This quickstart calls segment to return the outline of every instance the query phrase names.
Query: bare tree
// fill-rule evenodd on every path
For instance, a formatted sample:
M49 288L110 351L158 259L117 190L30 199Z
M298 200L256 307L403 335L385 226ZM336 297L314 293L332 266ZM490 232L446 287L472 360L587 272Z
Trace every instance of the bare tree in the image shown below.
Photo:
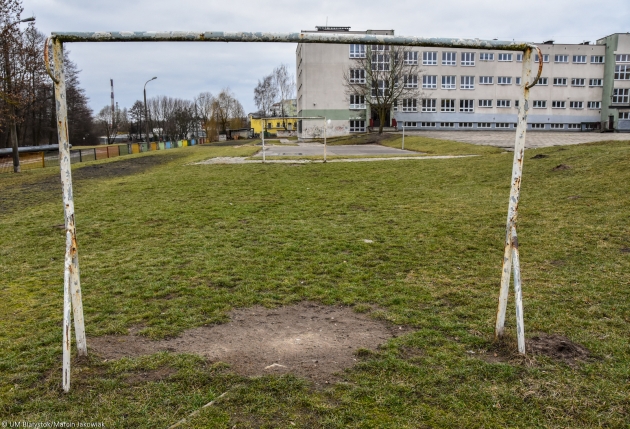
M413 52L410 48L402 46L368 45L355 58L354 62L344 73L344 84L350 105L359 108L369 105L370 111L377 112L379 120L379 134L381 134L386 121L387 115L395 107L412 110L417 107L418 99L421 95L418 83L420 71L418 64L417 52Z
M234 95L229 88L224 88L216 98L214 105L214 113L221 132L225 133L228 128L238 128L242 127L242 122L244 115L244 110L240 102L236 99Z
M200 122L206 134L206 138L210 138L211 134L210 130L211 128L211 120L213 117L213 109L215 98L210 92L202 92L194 99L197 120Z
M95 119L100 129L105 135L107 142L107 144L111 144L114 140L116 136L116 132L115 125L112 120L111 106L107 105L100 110Z
M286 129L286 119L287 114L286 107L286 102L295 97L295 80L293 74L290 73L287 65L283 64L275 68L273 72L273 77L274 85L276 86L280 105L280 114L282 118L284 128Z
M256 105L259 110L259 114L263 117L269 116L271 112L271 107L276 101L278 94L278 89L275 84L274 75L271 74L258 81L258 84L254 90L254 100Z

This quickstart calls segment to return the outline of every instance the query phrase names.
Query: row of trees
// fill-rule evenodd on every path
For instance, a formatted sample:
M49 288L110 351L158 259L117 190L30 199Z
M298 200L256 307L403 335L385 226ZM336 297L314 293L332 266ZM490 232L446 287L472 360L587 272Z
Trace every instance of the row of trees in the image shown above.
M51 144L57 143L56 116L53 85L45 70L43 59L45 36L37 30L32 19L24 29L19 26L22 19L22 8L19 0L0 0L0 49L2 49L2 66L0 72L0 147L11 147L15 141L20 146ZM88 100L78 78L79 71L75 64L69 60L66 51L65 62L69 136L71 141L91 143L96 141L92 128L92 113L87 104Z
M164 96L159 96L147 99L147 111L150 134L153 138L162 140L186 138L190 136L199 136L202 129L209 140L218 140L218 134L225 134L228 129L238 129L246 126L247 120L243 107L229 88L225 88L216 96L209 92L202 92L192 100L188 100ZM143 101L138 100L129 108L120 109L117 104L112 115L111 106L104 106L95 117L98 132L107 138L107 143L112 143L117 135L123 135L132 140L143 140L146 127L145 105Z

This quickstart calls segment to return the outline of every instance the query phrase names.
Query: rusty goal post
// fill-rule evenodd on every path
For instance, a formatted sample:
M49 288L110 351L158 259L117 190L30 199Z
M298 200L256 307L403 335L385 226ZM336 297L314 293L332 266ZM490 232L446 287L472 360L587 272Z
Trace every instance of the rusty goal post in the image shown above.
M172 31L156 32L122 32L53 32L45 43L44 60L48 74L54 82L61 177L65 223L66 245L64 272L62 387L66 393L70 390L71 315L73 312L77 349L79 356L87 356L87 347L84 324L76 232L74 202L68 133L66 92L63 53L64 43L89 42L241 42L347 44L382 45L516 51L523 52L521 85L522 91L520 98L514 150L514 156L505 237L501 279L495 328L495 339L503 336L509 290L510 276L513 275L516 312L516 322L519 353L525 354L525 344L519 252L516 226L520 193L529 101L529 90L537 83L543 68L543 57L535 44L524 42L456 38L430 38L367 34L317 33L221 32L217 31L201 32ZM538 71L532 79L531 54L535 49L539 55ZM50 69L48 53L50 41L52 44L54 69Z

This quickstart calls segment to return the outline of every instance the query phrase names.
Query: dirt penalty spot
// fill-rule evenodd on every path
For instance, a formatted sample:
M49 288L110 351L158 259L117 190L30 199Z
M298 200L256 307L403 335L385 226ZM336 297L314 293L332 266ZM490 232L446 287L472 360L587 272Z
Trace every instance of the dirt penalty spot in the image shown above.
M311 380L317 385L324 385L336 381L336 375L357 362L356 352L361 349L373 350L390 339L408 331L405 327L391 325L390 323L373 319L367 314L361 314L348 307L325 306L313 303L304 302L298 304L271 309L256 307L236 309L229 314L230 322L223 324L196 328L185 331L178 337L156 341L132 333L126 336L108 335L88 339L88 346L99 356L107 360L151 354L162 351L197 354L206 358L212 363L221 362L229 364L232 370L241 375L254 376L288 373Z

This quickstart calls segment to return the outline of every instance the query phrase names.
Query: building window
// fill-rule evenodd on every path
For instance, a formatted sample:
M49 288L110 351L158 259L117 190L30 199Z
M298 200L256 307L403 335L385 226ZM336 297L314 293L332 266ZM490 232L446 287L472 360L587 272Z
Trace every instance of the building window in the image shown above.
M493 84L493 76L480 76L479 79L479 84L485 85L489 85Z
M417 112L417 100L415 99L403 99L402 102L402 111L405 112Z
M405 65L417 65L418 63L418 52L416 51L406 51L408 52L404 52L404 56L403 60Z
M586 64L587 62L587 56L585 55L574 55L573 58L573 63L578 64Z
M477 128L491 128L491 123L478 123L477 126Z
M460 102L460 106L459 111L462 112L473 112L474 110L474 100L470 99L461 99Z
M440 125L441 128L454 128L455 126L456 125L452 122L441 122Z
M627 89L614 88L613 90L612 103L617 104L625 103L625 104L629 103L629 97L630 89L626 88Z
M616 65L615 68L614 79L617 80L630 80L630 65Z
M497 102L497 107L500 108L507 108L511 107L511 100L502 99L498 99Z
M601 101L591 101L587 102L587 108L590 109L601 109Z
M461 55L461 65L464 66L474 66L475 64L475 53L473 52L462 52Z
M546 100L534 100L533 103L533 108L545 108L547 107L547 103Z
M512 77L503 76L499 76L497 80L497 84L502 85L511 85L512 83Z
M556 86L567 86L567 78L554 78L553 81L553 85Z
M598 79L592 78L594 79L589 79L589 86L592 87L599 87L603 86L603 79Z
M580 124L567 124L567 128L570 129L581 129Z
M405 76L404 77L404 87L407 88L418 88L418 76L416 75L407 75Z
M626 120L630 119L630 112L619 112L619 119L622 120Z
M473 127L473 123L471 122L460 122L459 124L459 128L471 128Z
M436 112L436 99L422 99L421 111L424 112Z
M512 60L513 54L509 53L499 53L498 56L498 61L501 62L511 62Z
M273 124L269 122L268 124L267 122L267 129L269 129L273 128L272 125Z
M546 77L540 77L537 83L537 85L542 85L544 86L548 85L548 78Z
M552 108L557 109L564 109L566 106L566 102L564 101L552 101Z
M365 45L351 44L350 47L350 58L365 58L366 56L366 52Z
M543 129L545 128L545 124L543 123L532 123L531 126L532 129Z
M456 64L456 52L451 52L445 51L443 52L442 53L442 65L453 66L457 65Z
M427 52L423 52L423 59L422 64L425 65L437 65L437 55L438 53L434 51L429 51Z
M474 83L475 77L473 76L461 76L460 87L460 89L474 89Z
M549 55L547 54L543 54L543 61L544 63L548 63L549 61ZM538 63L539 61L539 55L537 54L535 54L535 62Z
M515 80L516 85L521 85L521 77L516 77Z
M441 102L441 112L455 112L455 99L442 99Z
M495 128L507 129L510 128L511 123L495 123Z
M522 62L523 56L522 52L521 54L516 54L516 62Z
M417 122L411 121L404 121L403 124L404 127L417 127Z
M480 53L479 58L480 61L494 61L494 53Z
M425 128L431 127L435 127L436 125L436 123L434 122L421 122L420 127Z
M372 71L390 71L390 57L389 53L372 53Z
M564 124L561 124L554 123L550 124L551 129L564 129Z
M365 132L365 120L351 120L350 123L350 132Z
M554 63L568 63L568 55L555 55L554 58Z
M364 69L351 69L350 72L350 83L361 84L365 84L366 82L366 73Z
M492 100L479 100L479 107L492 107Z
M583 102L581 101L570 101L570 108L573 109L583 109Z
M603 64L604 62L604 56L600 56L595 55L591 56L591 63L596 64Z
M428 89L436 89L437 87L437 76L430 76L424 75L422 81L422 87Z
M519 108L519 100L515 100L514 106L515 108Z
M379 80L377 81L373 81L372 84L372 97L376 97L378 96L382 97L385 96L385 97L389 96L389 93L388 82L384 80Z
M364 95L350 95L350 109L364 109L366 108Z
M441 88L444 89L456 89L456 76L442 76L442 83Z
M585 86L585 79L583 78L572 78L571 81L571 86L574 86L581 87Z
M617 54L619 55L615 55L615 61L618 63L626 63L630 62L630 54Z

